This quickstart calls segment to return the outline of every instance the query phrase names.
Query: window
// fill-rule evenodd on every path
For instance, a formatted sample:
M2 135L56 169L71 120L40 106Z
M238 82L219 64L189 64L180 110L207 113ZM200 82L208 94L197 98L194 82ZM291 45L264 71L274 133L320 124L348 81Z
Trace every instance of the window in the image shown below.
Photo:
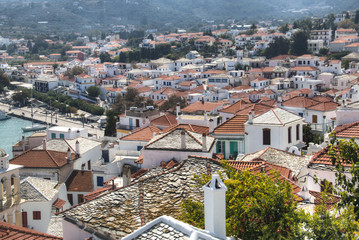
M39 211L33 211L33 220L41 220L41 212Z
M270 137L271 133L271 130L266 128L267 129L263 129L263 145L270 145L271 143L271 135Z
M52 139L56 138L56 133L51 133L51 137Z
M63 139L64 139L64 134L60 134L60 138Z
M300 124L297 124L296 127L296 140L299 140L300 138Z
M140 151L143 147L144 146L137 146L137 151Z
M98 187L103 186L103 184L104 178L101 176L97 176L97 186L100 186Z
M70 204L73 205L73 195L71 194L67 194L67 197Z
M78 203L80 203L84 202L83 198L83 194L79 194L78 197Z
M91 170L91 160L88 160L88 170Z
M289 127L288 130L288 143L291 143L291 137L292 127Z
M225 153L225 141L218 141L217 144L217 153Z
M317 115L312 115L312 123L317 123L318 121L318 119Z

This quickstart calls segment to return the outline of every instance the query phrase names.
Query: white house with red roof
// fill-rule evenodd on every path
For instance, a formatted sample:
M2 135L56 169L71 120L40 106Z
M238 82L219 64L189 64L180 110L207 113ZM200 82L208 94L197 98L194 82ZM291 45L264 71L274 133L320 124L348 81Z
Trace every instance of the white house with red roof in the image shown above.
M94 78L84 73L81 74L76 76L75 77L75 84L77 88L78 89L82 92L86 92L87 88L91 86L95 86L95 82Z
M303 118L289 111L277 107L255 117L254 113L249 114L248 120L245 124L245 153L251 153L257 151L269 146L282 150L298 153L300 149L304 146L303 141L303 125L306 124Z
M260 77L255 79L251 81L250 82L250 86L256 89L263 89L269 86L270 82L270 79Z
M321 88L325 86L325 84L323 80L317 79L311 76L307 76L295 75L297 76L293 76L294 87L297 89L310 89L314 91L318 91L322 89Z

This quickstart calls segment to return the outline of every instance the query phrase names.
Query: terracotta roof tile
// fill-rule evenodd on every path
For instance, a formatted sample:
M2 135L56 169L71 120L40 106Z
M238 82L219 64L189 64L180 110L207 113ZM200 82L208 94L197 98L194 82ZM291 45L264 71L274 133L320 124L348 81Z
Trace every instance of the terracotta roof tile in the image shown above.
M336 110L339 105L340 104L338 104L334 102L322 102L324 103L320 103L306 108L309 109L319 111L331 111Z
M166 114L156 118L152 120L151 121L151 125L160 126L162 126L169 127L177 124L177 121L176 116L170 113L166 113Z
M66 202L66 201L59 198L53 203L53 206L59 209L61 209L64 205Z
M108 191L112 189L112 186L105 186L101 188L99 188L88 194L84 195L83 199L84 198L87 202L88 201L92 200Z
M296 66L296 67L289 69L292 71L319 71L319 69L315 67L307 66Z
M66 183L67 191L84 192L92 192L93 190L92 172L91 171L79 170L73 170L73 171L66 181Z
M134 132L121 138L120 140L131 141L150 141L155 133L157 134L157 133L161 132L161 130L155 126L154 126L151 125L146 127L134 130Z
M307 108L311 106L319 104L320 102L317 101L303 96L297 96L282 102L283 107L284 106L291 107L303 108Z
M17 156L10 160L10 163L13 164L23 165L26 168L60 168L67 164L68 162L67 157L67 153L65 152L61 152L49 150L39 150L31 149ZM73 153L71 154L72 160L74 160L78 157L76 154Z
M248 115L236 115L221 124L214 129L213 133L216 134L244 134L245 130L244 124L247 120L248 119Z
M23 227L16 226L16 225L0 221L0 239L12 240L27 239L47 240L50 239L63 239L58 237L43 233Z
M197 101L197 102L191 104L182 109L183 112L188 112L193 113L199 111L205 112L203 111L211 112L215 110L216 109L220 108L223 104L224 103L220 101L216 102L206 102L202 103L201 101Z
M331 195L330 193L329 197L325 203L326 205L326 209L328 210L332 208L336 203L340 202L341 198L339 196ZM321 204L322 202L322 197L320 192L313 191L309 190L309 193L315 198L314 203L316 205Z
M342 126L338 126L333 130L336 132L336 136L340 138L359 138L359 121L357 122L351 123L340 125Z
M167 132L169 132L175 129L184 129L201 134L202 134L204 131L207 136L209 133L209 128L204 126L195 125L191 124L177 124L177 125L167 128L162 131Z
M241 100L240 100L236 102L231 105L227 106L224 108L218 111L221 112L236 114L239 111L245 109L246 106L247 108L247 103L245 101Z

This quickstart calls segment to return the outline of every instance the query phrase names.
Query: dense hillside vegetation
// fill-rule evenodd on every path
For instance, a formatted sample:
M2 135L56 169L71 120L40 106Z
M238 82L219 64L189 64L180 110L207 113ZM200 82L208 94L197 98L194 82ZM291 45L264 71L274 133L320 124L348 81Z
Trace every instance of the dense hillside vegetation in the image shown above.
M65 31L82 30L115 26L122 24L128 24L141 25L149 28L153 27L158 28L165 26L174 26L187 27L194 23L204 20L219 20L236 19L242 21L260 20L285 19L319 15L351 9L355 9L359 7L359 1L355 0L346 0L340 1L340 5L335 0L304 0L300 1L274 0L269 1L265 0L224 0L220 1L216 0L103 0L85 0L75 1L69 0L55 1L57 0L43 1L36 0L30 1L3 1L0 1L0 24L5 27L18 26L31 29L39 30L50 29L60 31ZM49 22L47 23L37 23L39 22Z

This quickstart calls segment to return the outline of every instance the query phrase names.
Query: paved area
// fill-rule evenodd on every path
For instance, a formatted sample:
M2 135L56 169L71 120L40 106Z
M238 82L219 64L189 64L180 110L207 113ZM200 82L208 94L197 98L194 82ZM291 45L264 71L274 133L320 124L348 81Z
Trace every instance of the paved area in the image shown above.
M104 130L99 129L97 123L87 124L88 123L83 124L81 121L81 117L79 117L79 120L74 120L64 115L58 114L53 114L52 118L50 113L46 114L44 109L33 107L34 116L34 120L43 122L47 122L50 126L53 125L73 127L83 127L88 129L88 133L92 135L96 135L98 139L104 136ZM29 107L15 108L7 104L0 103L0 110L1 110L9 114L12 114L17 116L26 118L31 119L31 108ZM11 110L9 111L10 106Z

